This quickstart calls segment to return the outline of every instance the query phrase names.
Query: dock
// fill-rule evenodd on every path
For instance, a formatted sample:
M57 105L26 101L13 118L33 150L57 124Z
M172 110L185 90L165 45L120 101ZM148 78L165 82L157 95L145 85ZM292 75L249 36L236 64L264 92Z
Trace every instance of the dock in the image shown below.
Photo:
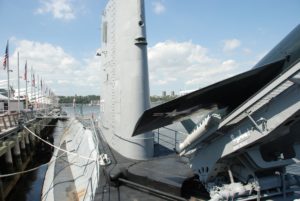
M42 142L32 135L23 127L25 126L35 133L35 134L44 139L49 139L48 136L52 129L58 119L66 119L66 116L62 117L57 115L43 115L43 113L48 114L44 111L38 110L40 111L23 111L19 113L3 114L0 115L0 201L5 201L7 197L14 187L22 175L17 172L23 172L31 160L33 155L43 146L44 146Z

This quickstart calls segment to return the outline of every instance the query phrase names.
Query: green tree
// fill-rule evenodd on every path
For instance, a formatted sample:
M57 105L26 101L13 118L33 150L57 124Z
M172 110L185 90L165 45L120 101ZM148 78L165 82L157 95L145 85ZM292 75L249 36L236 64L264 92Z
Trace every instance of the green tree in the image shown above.
M77 104L89 104L93 99L93 101L97 100L96 101L100 100L100 96L94 95L89 95L87 96L59 96L59 103L73 103L73 101L74 97L75 97L76 103Z

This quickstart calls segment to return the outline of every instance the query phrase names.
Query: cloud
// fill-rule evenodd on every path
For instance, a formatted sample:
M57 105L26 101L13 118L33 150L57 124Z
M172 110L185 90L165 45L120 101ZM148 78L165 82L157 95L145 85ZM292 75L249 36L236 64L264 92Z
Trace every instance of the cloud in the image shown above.
M60 84L69 84L71 82L68 80L57 80L57 83Z
M44 1L40 1L41 5L36 11L37 14L43 14L50 13L52 14L54 18L63 20L68 21L74 19L75 19L75 14L73 6L71 2L71 0L42 0Z
M235 60L231 59L220 60L209 55L208 49L200 45L192 43L191 41L184 42L168 41L160 42L151 47L148 48L148 54L150 77L150 84L153 89L151 91L174 90L203 87L236 74L239 72L239 65Z
M243 52L248 55L251 54L252 54L252 50L248 48L243 48Z
M164 5L161 1L156 1L152 3L153 8L154 12L155 13L159 15L160 14L164 13L166 9Z
M231 59L229 60L223 61L222 63L222 67L228 70L229 68L229 70L237 65L236 63L237 62Z
M224 45L223 50L225 52L229 52L234 50L238 48L239 46L240 48L241 42L237 39L227 39L229 40L225 40L223 41Z
M148 49L148 57L151 64L151 70L164 69L172 69L176 68L178 70L184 66L192 67L199 64L205 64L213 62L212 59L207 56L207 49L199 45L196 45L191 42L192 41L186 42L164 41L166 42L160 42L153 46Z
M35 41L13 39L15 40L11 40L11 44L16 47L10 56L10 68L14 71L11 75L11 78L16 80L12 82L15 88L17 87L17 68L16 70L17 62L17 52L20 52L20 75L24 75L24 66L27 59L28 65L28 76L30 79L31 67L36 76L42 77L46 84L51 88L56 90L57 94L62 95L71 95L75 93L84 95L93 94L99 94L100 92L99 86L100 80L100 58L93 55L82 60L78 60L73 56L65 51L62 47L48 43L46 43ZM6 75L1 73L0 78L2 79L6 79ZM21 83L21 87L25 87L25 83L22 79Z
M169 83L172 82L176 81L178 79L171 77L167 77L169 78L165 78L164 80L157 80L152 84L157 85L164 85Z
M150 89L158 94L163 90L172 91L178 91L181 89L194 89L203 87L239 73L241 70L241 64L235 60L229 58L221 59L211 56L208 49L191 41L178 42L176 41L164 41L156 44L148 48L149 73L150 77ZM32 67L36 75L42 76L46 84L51 88L59 95L68 95L79 94L84 95L100 93L100 85L99 87L101 73L100 68L100 58L93 53L85 59L79 59L67 52L60 46L49 43L35 41L15 39L11 41L12 47L16 47L10 54L10 67L14 71L11 75L12 83L16 89L17 83L16 67L17 65L17 52L20 52L20 75L23 75L25 62L27 60L29 69ZM6 79L6 73L1 73L0 79ZM25 83L22 79L20 86L24 88Z
M236 61L229 59L231 60L226 60L220 63L219 62L215 68L209 68L205 70L201 70L190 77L194 77L195 78L186 81L185 84L188 85L202 85L202 87L204 83L205 86L221 80L232 75L232 74L236 74L235 71L238 66L236 62Z
M42 71L46 73L55 73L59 72L64 71L64 73L71 73L74 67L79 65L78 61L70 55L63 50L60 46L56 46L49 43L44 43L26 40L18 40L15 42L16 48L14 54L13 52L13 57L16 57L16 53L19 51L22 57L27 59L30 66L37 67Z

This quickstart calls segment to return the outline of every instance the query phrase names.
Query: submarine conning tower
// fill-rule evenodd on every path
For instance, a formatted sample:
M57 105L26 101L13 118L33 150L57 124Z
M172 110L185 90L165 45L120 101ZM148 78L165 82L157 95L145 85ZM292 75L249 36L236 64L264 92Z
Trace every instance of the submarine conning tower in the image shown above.
M144 0L110 0L102 14L102 46L100 51L101 59L101 91L100 118L99 125L104 136L107 142L113 149L127 158L139 160L147 159L153 157L153 132L148 132L136 137L131 137L136 123L144 111L150 107L147 50L146 32L144 8Z

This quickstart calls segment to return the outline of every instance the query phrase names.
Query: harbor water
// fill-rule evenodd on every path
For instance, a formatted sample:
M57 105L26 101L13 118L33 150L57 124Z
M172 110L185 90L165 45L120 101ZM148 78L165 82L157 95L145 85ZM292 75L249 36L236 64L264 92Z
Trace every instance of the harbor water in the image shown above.
M67 112L68 116L94 116L95 118L99 116L100 112L100 106L96 105L91 105L93 106L87 105L77 104L76 107L65 107L61 108L66 112Z
M7 201L41 201L41 194L46 173L48 166L43 164L48 163L51 158L53 149L44 144L45 146L38 148L44 151L39 151L33 156L31 161L27 167L27 169L31 169L36 167L41 166L41 167L34 171L29 172L24 174L18 182L13 190L8 197ZM99 114L99 106L79 105L75 108L71 107L64 107L63 110L67 112L69 116L73 116L77 115L92 116L97 117ZM62 134L67 123L66 121L59 121L54 125L50 125L54 127L53 131L48 135L53 137L52 142L59 139Z

